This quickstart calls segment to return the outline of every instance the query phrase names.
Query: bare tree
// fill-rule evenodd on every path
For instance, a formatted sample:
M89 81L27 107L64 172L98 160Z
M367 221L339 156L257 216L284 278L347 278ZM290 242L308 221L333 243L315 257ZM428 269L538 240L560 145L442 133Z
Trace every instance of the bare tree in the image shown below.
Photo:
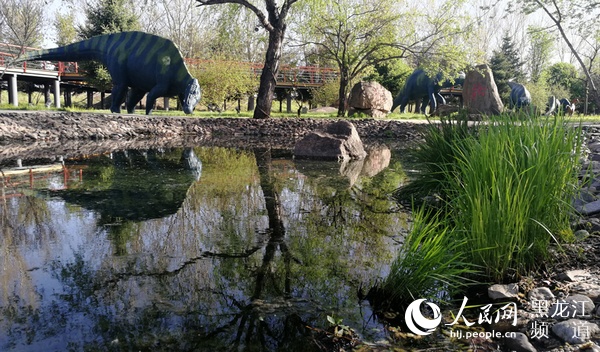
M246 7L257 15L260 25L269 32L269 39L265 59L264 66L261 74L257 102L253 117L257 119L270 118L273 97L276 85L276 77L279 70L283 42L287 26L287 18L290 8L299 0L285 0L279 6L275 0L264 0L264 3L266 12L262 10L250 0L197 0L201 6L221 4L236 4Z
M41 0L0 0L0 37L2 41L21 46L38 46L43 38L44 10L44 2Z

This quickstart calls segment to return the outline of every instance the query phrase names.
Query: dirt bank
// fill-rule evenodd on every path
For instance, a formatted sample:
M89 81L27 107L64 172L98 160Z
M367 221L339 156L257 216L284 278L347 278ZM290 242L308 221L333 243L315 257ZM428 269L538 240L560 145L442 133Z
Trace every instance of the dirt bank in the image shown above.
M63 112L0 111L0 160L15 158L34 158L38 155L46 154L68 156L72 154L91 154L124 148L173 147L199 145L211 145L237 147L256 146L266 146L276 148L292 148L296 140L308 133L321 128L336 119L278 118L263 120L247 118L203 118ZM399 121L369 120L349 119L355 125L361 137L366 141L385 138L392 143L403 143L420 140L424 124Z

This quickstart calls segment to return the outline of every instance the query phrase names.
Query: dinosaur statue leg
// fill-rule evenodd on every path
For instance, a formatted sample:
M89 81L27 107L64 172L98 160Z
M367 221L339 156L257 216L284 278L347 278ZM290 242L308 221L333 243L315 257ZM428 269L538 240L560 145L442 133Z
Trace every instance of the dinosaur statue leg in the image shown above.
M400 101L400 113L404 113L405 111L406 106L408 103L409 99L408 95L404 95Z
M429 98L425 96L426 97L422 97L421 101L420 108L421 113L426 115L426 110L429 105Z
M429 87L428 96L430 105L430 109L429 113L432 114L436 111L437 107L436 95L432 87L430 89Z
M121 111L121 105L124 101L127 93L128 87L126 86L127 85L114 83L111 95L112 95L112 102L110 110L114 113L120 113Z
M147 94L146 101L146 114L149 115L151 114L153 108L157 98L163 96L165 96L168 90L165 86L158 85L154 87L153 87L151 91Z
M136 106L140 101L146 93L146 92L143 91L135 88L131 88L128 95L127 104L127 112L132 115L135 111Z

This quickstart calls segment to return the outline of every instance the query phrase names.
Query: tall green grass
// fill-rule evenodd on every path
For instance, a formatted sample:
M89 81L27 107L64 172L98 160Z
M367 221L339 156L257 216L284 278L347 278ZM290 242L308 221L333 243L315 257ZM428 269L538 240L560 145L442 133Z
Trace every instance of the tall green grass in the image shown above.
M464 121L453 122L447 121L431 125L424 141L416 155L423 165L423 172L410 186L399 191L400 198L437 194L440 212L435 216L429 216L419 208L415 213L415 224L393 265L391 273L382 286L400 299L409 299L408 294L420 297L431 295L431 289L443 282L450 286L461 287L470 278L485 282L489 281L500 282L512 279L538 269L549 259L549 245L554 241L560 243L571 239L570 219L574 213L570 202L578 189L579 161L582 143L581 127L570 124L561 117L531 119L500 116L475 127L470 126Z
M480 129L477 137L453 143L456 157L453 169L446 172L448 201L447 205L448 213L455 225L455 232L461 240L466 239L464 251L472 263L485 267L486 276L498 281L514 275L521 275L538 268L548 257L548 249L551 241L566 241L571 234L570 221L572 215L571 200L578 187L578 176L580 169L578 162L581 149L581 129L567 124L559 116L541 119L526 119L517 123L508 119L494 119L484 128Z
M461 240L449 241L453 237L451 233L452 229L448 224L439 219L440 213L434 214L423 205L413 213L413 224L410 232L405 239L400 252L391 267L390 273L383 283L382 287L387 303L393 306L398 306L418 298L425 298L439 300L449 300L453 293L465 288L471 281L466 279L477 273L474 266L465 261L462 251L465 245L466 239Z

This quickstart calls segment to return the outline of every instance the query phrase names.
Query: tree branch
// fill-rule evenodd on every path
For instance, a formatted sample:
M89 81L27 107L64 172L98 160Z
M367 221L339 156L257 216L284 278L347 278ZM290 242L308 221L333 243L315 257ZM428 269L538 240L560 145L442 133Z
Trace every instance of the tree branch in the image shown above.
M243 6L249 9L256 14L260 22L266 30L270 32L274 30L273 26L263 12L255 6L246 0L196 0L200 4L197 6L202 6L231 3L232 4L238 4Z

